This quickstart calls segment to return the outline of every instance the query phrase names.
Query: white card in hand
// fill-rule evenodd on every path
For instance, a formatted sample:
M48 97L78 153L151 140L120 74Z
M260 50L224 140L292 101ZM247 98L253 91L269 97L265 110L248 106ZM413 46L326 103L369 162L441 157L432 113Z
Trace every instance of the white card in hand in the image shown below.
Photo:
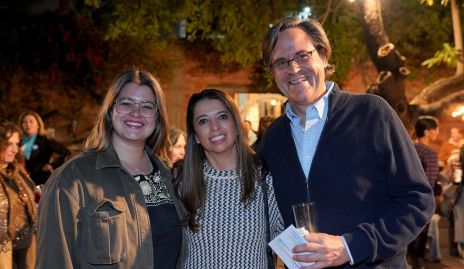
M269 245L273 250L285 264L289 269L297 269L301 266L310 265L314 264L314 262L309 263L295 262L292 258L295 254L292 253L292 249L296 246L301 244L305 244L306 242L301 232L292 225L291 225L269 243Z

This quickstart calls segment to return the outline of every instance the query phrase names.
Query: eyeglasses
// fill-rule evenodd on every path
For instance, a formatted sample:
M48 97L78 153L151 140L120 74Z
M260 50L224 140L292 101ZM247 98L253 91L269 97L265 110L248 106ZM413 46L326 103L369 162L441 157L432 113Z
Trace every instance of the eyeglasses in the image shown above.
M115 103L115 108L118 113L124 114L128 114L133 112L136 105L139 105L139 111L142 116L148 118L152 118L156 116L157 108L157 107L154 103L149 101L137 102L129 98L121 98L123 99L116 100Z
M294 58L288 60L284 58L280 58L270 65L275 71L279 73L284 72L288 70L291 62L297 63L299 67L300 66L308 64L311 58L313 53L317 49L312 49L314 50L301 52L294 56Z

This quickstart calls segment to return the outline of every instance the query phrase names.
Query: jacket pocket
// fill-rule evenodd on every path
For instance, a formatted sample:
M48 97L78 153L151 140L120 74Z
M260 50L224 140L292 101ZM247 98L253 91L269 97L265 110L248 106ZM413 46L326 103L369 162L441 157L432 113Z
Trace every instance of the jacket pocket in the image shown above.
M125 207L116 201L104 200L92 208L88 208L87 215L87 228L84 234L84 249L87 253L87 261L91 264L112 264L117 263L126 259L128 240L126 216Z

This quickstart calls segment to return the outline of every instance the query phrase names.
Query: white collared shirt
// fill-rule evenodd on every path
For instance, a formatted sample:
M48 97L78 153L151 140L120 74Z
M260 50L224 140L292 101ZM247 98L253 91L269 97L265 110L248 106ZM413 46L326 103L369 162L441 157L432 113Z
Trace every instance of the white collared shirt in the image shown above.
M307 181L310 170L311 164L313 160L315 151L325 123L327 118L328 110L328 96L334 86L334 82L326 81L325 83L327 90L324 96L306 109L306 119L303 127L301 122L301 118L293 112L290 103L286 103L286 114L291 123L291 129L299 160Z

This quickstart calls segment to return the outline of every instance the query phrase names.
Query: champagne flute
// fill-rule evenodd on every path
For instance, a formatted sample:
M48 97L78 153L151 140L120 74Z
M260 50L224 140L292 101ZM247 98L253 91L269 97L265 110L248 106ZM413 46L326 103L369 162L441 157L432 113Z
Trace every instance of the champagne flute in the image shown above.
M292 206L293 211L295 220L295 224L296 228L298 228L305 234L312 232L317 232L317 229L315 213L315 204L313 203L299 203Z

